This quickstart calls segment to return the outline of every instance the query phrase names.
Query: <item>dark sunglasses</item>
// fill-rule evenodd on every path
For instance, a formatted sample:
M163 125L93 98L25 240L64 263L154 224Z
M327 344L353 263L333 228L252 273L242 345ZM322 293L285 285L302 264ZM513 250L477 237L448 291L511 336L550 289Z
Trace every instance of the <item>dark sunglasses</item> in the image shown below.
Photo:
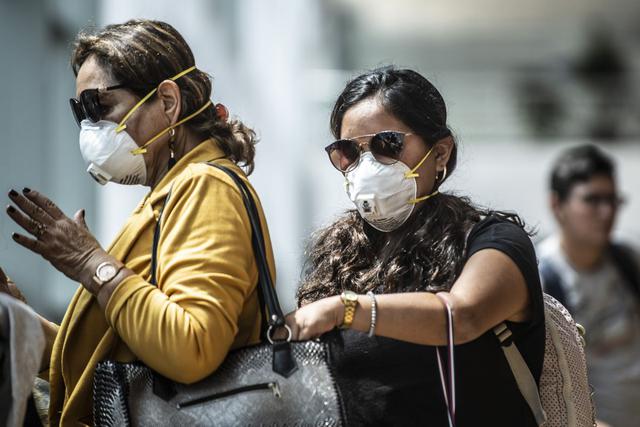
M86 89L80 94L79 99L73 98L69 100L73 115L79 127L82 120L87 119L94 123L95 123L101 120L103 113L103 107L100 102L100 91L108 91L125 88L125 85L121 84L99 89Z
M383 131L378 133L358 136L350 139L341 139L334 142L324 148L327 153L331 162L335 168L342 172L348 172L357 166L364 146L368 146L370 151L376 160L384 164L392 164L398 161L404 145L404 137L413 134L396 131ZM368 141L362 142L357 141L368 138Z

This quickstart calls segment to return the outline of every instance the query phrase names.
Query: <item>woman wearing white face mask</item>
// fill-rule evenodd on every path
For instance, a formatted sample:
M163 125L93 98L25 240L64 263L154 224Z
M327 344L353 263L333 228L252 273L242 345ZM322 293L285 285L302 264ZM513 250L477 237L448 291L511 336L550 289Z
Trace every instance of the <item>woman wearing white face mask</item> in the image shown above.
M58 270L81 284L60 326L45 322L49 345L42 362L43 374L51 383L50 421L52 425L88 425L92 423L91 389L95 364L106 358L122 361L141 360L152 369L175 381L192 384L215 371L230 349L258 342L262 322L256 290L258 274L251 243L251 228L241 196L233 180L222 171L206 163L211 161L234 171L251 187L240 165L250 173L253 168L255 134L239 122L230 120L223 105L211 105L211 78L197 68L189 46L174 28L163 22L139 20L108 26L96 34L79 34L71 61L76 75L77 99L71 99L72 110L80 127L80 149L90 173L99 183L141 184L152 188L108 249L103 249L86 227L83 210L68 219L47 197L28 189L10 192L9 216L34 237L15 234L13 240L50 261ZM158 262L152 272L151 258L154 232L160 211L162 220L157 248ZM268 260L273 274L273 258L267 227L258 201ZM1 276L0 291L20 296L15 286Z
M286 317L296 339L311 339L340 326L350 330L336 336L333 358L336 382L341 393L349 425L447 425L449 417L444 396L446 392L457 426L534 426L536 421L520 393L492 328L505 321L536 382L541 374L545 336L542 295L533 245L517 216L477 209L466 198L438 192L441 184L455 170L457 147L448 128L444 101L434 86L416 72L388 67L358 76L347 85L333 108L331 129L338 140L326 147L331 163L344 175L346 192L356 208L316 234L308 252L308 264L298 294L300 308ZM442 298L453 307L455 355L455 379L440 377L435 347L448 344Z

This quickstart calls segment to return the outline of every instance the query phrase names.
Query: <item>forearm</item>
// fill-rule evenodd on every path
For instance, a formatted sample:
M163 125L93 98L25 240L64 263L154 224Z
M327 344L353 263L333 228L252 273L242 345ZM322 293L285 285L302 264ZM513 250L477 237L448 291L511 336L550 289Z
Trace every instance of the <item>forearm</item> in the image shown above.
M236 324L224 310L220 300L197 292L195 283L192 295L183 295L180 302L174 300L162 291L146 282L140 276L134 275L115 289L106 307L105 314L109 323L136 356L158 372L175 381L189 383L199 380L213 371L221 363L232 343L237 330Z
M417 292L415 293L404 293L376 295L377 311L375 331L376 335L424 345L446 345L446 321L444 305L441 300L432 293L426 292ZM470 341L478 337L484 331L479 331L471 320L463 306L455 303L455 297L448 293L443 293L444 297L451 301L454 306L458 305L460 309L454 311L454 341L459 344ZM368 295L359 295L354 319L351 328L362 332L368 332L371 325L372 300ZM342 305L341 301L337 302Z
M494 249L486 249L477 252L468 260L460 276L456 281L449 292L442 292L437 296L431 293L411 293L380 295L376 296L378 303L378 317L376 333L380 335L422 344L437 345L445 345L445 313L444 304L438 297L446 298L453 311L454 341L459 344L471 341L505 320L524 321L530 319L529 292L523 276L519 268L506 254ZM356 310L355 327L359 330L366 331L371 318L370 313L371 302L367 296L360 296L358 302L360 313Z
M432 293L413 293L376 295L377 310L375 335L426 345L446 345L445 328L445 317L442 303ZM372 301L368 295L359 295L354 319L351 328L362 332L368 332L371 324Z

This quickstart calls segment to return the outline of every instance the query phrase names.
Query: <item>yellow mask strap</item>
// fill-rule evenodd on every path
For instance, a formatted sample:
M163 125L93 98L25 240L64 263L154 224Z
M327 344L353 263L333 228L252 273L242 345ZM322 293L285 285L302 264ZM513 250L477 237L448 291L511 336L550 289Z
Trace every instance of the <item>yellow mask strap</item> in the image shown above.
M408 202L408 204L416 204L420 202L428 199L440 193L437 190L432 193L428 195L417 198L411 199Z
M147 147L157 140L163 135L173 129L181 125L204 111L208 107L212 104L211 99L195 112L163 130L157 134L142 146L130 152L135 155L143 154L147 152Z
M432 147L415 167L409 171L408 170L405 174L405 179L415 178L419 177L419 174L415 172L426 160L434 149L435 147L435 143Z
M157 91L157 87L150 92L141 99L124 117L118 125L116 132L118 133L126 129L126 123L133 113ZM196 69L195 65L181 72L174 76L168 79L174 81L183 76Z

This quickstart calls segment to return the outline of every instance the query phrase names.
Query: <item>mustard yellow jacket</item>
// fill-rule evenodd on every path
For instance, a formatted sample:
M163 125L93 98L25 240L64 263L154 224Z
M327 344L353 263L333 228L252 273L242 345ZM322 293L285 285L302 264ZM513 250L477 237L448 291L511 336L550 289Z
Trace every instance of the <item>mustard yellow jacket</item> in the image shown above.
M214 372L224 359L229 350L258 342L261 318L256 289L258 275L251 243L251 228L239 190L226 173L203 163L213 161L233 169L248 182L240 169L226 158L214 140L206 140L181 159L136 208L109 249L110 253L122 261L136 274L124 280L114 291L104 312L98 305L96 299L82 287L77 290L60 325L53 347L49 372L51 395L49 417L52 425L92 425L92 382L95 366L100 360L109 359L126 362L138 359L159 373L173 380L184 383L195 382ZM157 287L150 284L151 251L154 229L159 212L170 188L172 192L162 215L162 231L158 249ZM262 210L259 206L272 276L275 272L270 239Z

